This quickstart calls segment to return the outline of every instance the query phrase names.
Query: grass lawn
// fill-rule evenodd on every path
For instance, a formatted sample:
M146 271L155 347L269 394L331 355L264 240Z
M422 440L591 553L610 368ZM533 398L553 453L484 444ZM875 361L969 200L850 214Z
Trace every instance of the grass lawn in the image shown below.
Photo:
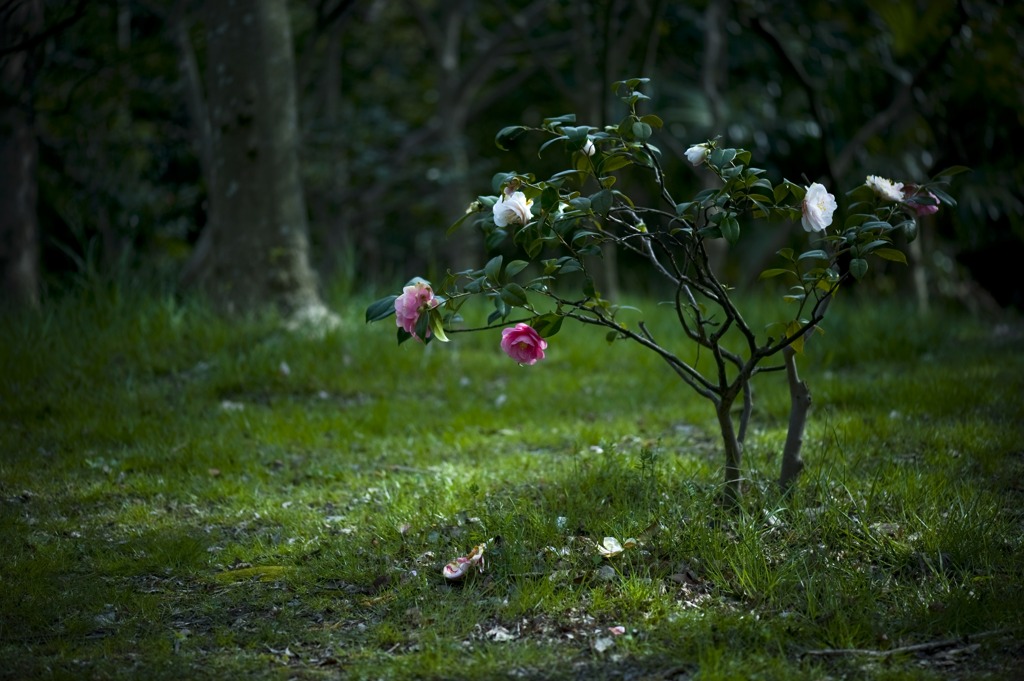
M96 289L51 302L39 313L0 318L0 678L540 679L1014 679L1024 667L1024 325L1018 317L974 319L948 312L919 317L910 307L839 300L800 367L815 396L804 454L808 467L792 495L781 497L774 487L789 401L781 374L759 376L744 464L749 477L742 511L726 512L716 504L722 472L713 411L648 352L569 323L551 341L546 361L520 368L498 350L498 333L458 335L450 345L395 344L394 323L362 324L367 297L331 296L346 326L321 338L283 332L274 318L230 322L166 296ZM441 566L491 537L485 571L457 584L444 583ZM638 543L608 559L597 549L606 536Z

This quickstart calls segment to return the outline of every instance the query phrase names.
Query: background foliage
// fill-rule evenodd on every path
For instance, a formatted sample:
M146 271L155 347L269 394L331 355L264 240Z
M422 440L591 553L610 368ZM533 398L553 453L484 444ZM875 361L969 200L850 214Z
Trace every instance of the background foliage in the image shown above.
M869 172L913 182L951 165L970 165L975 173L958 186L959 208L941 213L925 231L927 264L942 290L963 296L961 266L966 266L1002 303L1021 302L1021 289L1000 275L1024 250L1023 174L1009 139L1020 126L1024 100L1020 79L1023 11L1019 4L987 0L878 2L715 0L708 2L540 0L523 4L420 0L306 0L292 2L303 137L304 176L318 268L327 275L342 267L351 278L393 280L393 271L436 273L440 263L462 265L468 256L444 240L444 230L479 193L487 193L493 172L537 165L532 148L500 153L493 146L494 132L511 123L538 124L542 118L574 110L591 124L616 122L622 113L608 84L619 78L642 75L653 78L652 106L667 122L658 138L670 176L688 177L697 191L707 178L681 169L686 145L721 134L728 145L751 149L772 174L851 187ZM37 64L34 99L42 155L39 172L45 269L56 284L68 273L107 272L114 265L177 273L205 221L204 189L185 102L181 44L175 40L173 17L181 16L202 67L205 27L201 3L121 0L116 3L87 3L79 18L47 41ZM47 1L46 22L54 25L79 6Z

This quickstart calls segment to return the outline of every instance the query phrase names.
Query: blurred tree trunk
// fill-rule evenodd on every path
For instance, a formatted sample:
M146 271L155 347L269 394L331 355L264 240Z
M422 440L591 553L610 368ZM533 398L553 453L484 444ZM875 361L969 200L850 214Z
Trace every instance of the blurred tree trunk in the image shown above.
M245 312L273 304L286 314L325 311L317 293L315 276L309 263L309 247L306 208L299 175L297 114L292 36L286 0L216 0L207 5L207 87L210 131L208 176L209 222L183 275L183 283L205 289L226 312Z
M36 306L39 300L39 242L36 204L38 191L36 171L38 160L38 146L33 127L31 88L33 78L32 51L26 47L0 56L0 179L0 291L3 301L10 304ZM3 46L22 44L28 37L40 34L43 22L43 8L41 0L26 0L4 11L5 16L0 33Z

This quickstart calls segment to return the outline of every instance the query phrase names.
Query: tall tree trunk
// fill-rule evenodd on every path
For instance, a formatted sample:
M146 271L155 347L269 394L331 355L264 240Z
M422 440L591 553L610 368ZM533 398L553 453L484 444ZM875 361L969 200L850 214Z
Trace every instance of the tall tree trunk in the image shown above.
M31 98L33 73L30 50L26 49L0 57L0 178L0 251L0 293L4 302L17 305L37 305L39 300L39 244L37 210L38 185L37 180L38 146L34 131ZM43 22L42 0L26 0L6 11L7 17L0 31L3 45L16 44L41 30Z
M273 304L289 315L309 310L323 310L310 264L306 208L299 176L297 112L292 38L286 0L217 0L208 4L208 69L207 84L211 138L211 153L208 182L209 222L185 274L186 283L194 283L206 291L227 311L245 312Z

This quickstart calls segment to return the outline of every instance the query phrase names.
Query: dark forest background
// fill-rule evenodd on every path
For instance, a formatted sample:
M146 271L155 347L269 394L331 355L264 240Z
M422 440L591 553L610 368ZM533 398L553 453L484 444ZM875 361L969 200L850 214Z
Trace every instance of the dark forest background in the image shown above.
M496 149L493 136L503 126L574 112L584 124L614 124L624 113L609 84L625 77L650 76L650 107L667 125L654 139L679 197L700 190L706 178L684 162L687 145L720 135L729 146L749 148L773 178L823 182L838 194L876 174L907 182L922 181L952 164L971 167L952 187L959 204L925 220L915 260L932 296L953 298L971 306L1024 304L1024 293L1015 272L1024 253L1024 171L1017 146L1024 113L1024 4L989 0L762 1L758 0L537 0L519 3L460 0L292 0L285 5L294 55L293 77L297 106L299 168L308 226L310 262L322 281L341 276L359 285L395 288L412 275L437 276L445 266L484 262L471 240L446 241L445 230L477 195L492 193L490 178L498 170L557 170L556 159L537 159L535 140L525 139L508 153ZM212 15L244 17L249 2L2 0L1 174L3 179L2 253L8 297L27 296L11 283L25 229L35 229L38 281L28 285L45 298L81 279L139 273L179 282L210 218L209 189L210 137L204 112L216 84L210 59ZM773 237L754 235L730 261L738 274L761 271ZM621 280L641 287L646 282L624 261ZM35 167L25 171L23 150L36 148ZM246 60L266 56L241 42Z

